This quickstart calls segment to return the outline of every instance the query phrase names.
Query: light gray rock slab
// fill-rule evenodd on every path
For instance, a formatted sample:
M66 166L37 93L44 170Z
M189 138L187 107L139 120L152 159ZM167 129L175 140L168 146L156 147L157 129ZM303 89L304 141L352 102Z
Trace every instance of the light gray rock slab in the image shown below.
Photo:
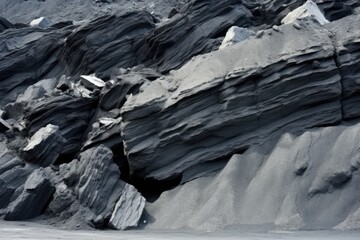
M52 125L50 124L45 127L40 129L30 138L26 147L22 150L22 154L26 161L31 162L44 167L48 166L53 164L60 155L66 142L66 139L62 137L58 126Z
M110 219L109 224L112 228L119 230L124 230L137 227L145 206L145 199L131 184L126 184L123 190L123 192L120 198L116 204L113 212Z

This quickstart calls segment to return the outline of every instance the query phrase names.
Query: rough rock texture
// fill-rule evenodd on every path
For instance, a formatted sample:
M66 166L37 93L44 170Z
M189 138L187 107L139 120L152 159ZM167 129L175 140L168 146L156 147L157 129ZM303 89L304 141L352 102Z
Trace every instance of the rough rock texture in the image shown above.
M101 215L105 218L111 215L117 201L121 195L125 183L120 180L120 172L117 166L113 162L113 155L110 149L100 145L99 147L87 150L81 154L78 165L78 169L80 178L78 183L76 186L77 195L80 202L91 209L97 216Z
M7 149L0 153L0 216L4 213L3 211L7 209L8 205L16 199L23 191L24 184L28 177L34 169L32 166L27 165L15 154Z
M282 21L283 24L287 24L292 23L300 19L311 18L315 19L318 22L322 25L323 25L330 22L325 18L323 14L315 2L311 0L307 0L302 6L294 10L287 14L285 18Z
M62 154L73 154L80 150L83 136L94 110L93 110L96 103L96 98L78 98L67 95L62 95L58 96L55 96L51 98L46 98L31 105L26 111L25 118L27 122L27 127L30 135L32 135L40 129L50 124L58 126L61 134L66 140L65 146L62 151Z
M59 49L62 44L65 37L71 33L71 29L60 29L62 30L48 29L44 30L36 28L26 27L28 28L14 29L10 29L0 34L0 97L0 105L2 106L15 100L18 94L23 93L27 87L42 79L49 77L55 77L60 71L64 71L62 67L58 65L58 59Z
M360 110L357 106L357 103L360 98L360 89L358 83L359 83L360 71L360 34L357 30L356 25L360 23L360 15L355 16L351 16L338 21L340 22L330 24L328 28L335 33L336 61L339 67L343 92L342 110L345 118L352 118L360 116Z
M198 0L170 1L160 0L124 1L1 0L0 14L8 19L0 18L0 215L15 219L30 218L42 214L35 220L65 228L108 228L125 229L137 226L144 207L144 195L150 203L142 217L151 216L140 224L149 223L155 228L171 228L188 227L207 230L242 224L272 225L287 229L359 229L358 172L359 84L359 49L360 1L314 0L327 19L334 22L321 25L311 17L280 26L280 22L288 13L304 4L306 0ZM255 35L235 45L218 50L228 30L245 27ZM25 25L43 15L55 23L45 29ZM58 132L45 130L49 124L58 126ZM20 155L23 148L28 155Z
M137 95L129 98L122 108L122 132L125 150L132 174L146 178L165 179L174 177L199 164L228 156L235 152L243 150L280 129L292 131L321 125L338 123L342 118L340 97L342 92L339 72L334 59L334 47L327 31L310 22L306 22L301 25L301 31L290 24L282 26L279 31L270 30L272 35L265 33L262 37L243 42L228 48L199 57L191 61L178 71L166 78L154 81Z
M132 185L126 184L124 188L123 193L117 203L110 219L109 224L112 228L119 230L125 230L129 228L133 228L137 227L141 216L142 216L143 210L145 206L145 199Z
M157 67L160 72L166 72L179 67L194 56L198 54L205 53L217 48L220 43L218 39L225 32L233 25L240 26L245 26L249 25L252 15L249 10L238 1L220 1L212 0L200 1L196 0L186 5L178 14L171 18L169 22L165 22L152 31L138 44L139 48L138 53L140 57L143 56L142 62L148 63L149 62Z
M41 166L46 167L53 164L60 155L66 142L66 139L62 137L59 131L59 127L50 124L40 129L30 138L27 146L22 150L23 158L27 161Z
M162 18L166 18L172 9L181 7L186 1L179 0L135 0L131 1L127 0L111 0L105 1L101 0L73 0L69 1L57 0L1 0L2 7L0 10L0 16L3 16L14 22L30 23L33 19L45 16L49 17L54 22L91 20L107 14L120 14L126 11L146 10Z
M72 215L80 213L88 217L83 220L94 227L99 228L103 228L107 227L111 217L112 222L109 226L121 230L137 226L139 220L145 205L145 200L137 190L132 186L124 182L120 178L120 172L118 167L113 161L113 154L110 149L102 145L89 149L81 153L79 160L75 160L67 164L61 164L56 182L56 191L53 199L49 205L49 211L54 214L62 214L66 221Z
M50 182L50 181L43 169L39 168L32 173L28 178L25 183L23 192L21 194L15 201L11 203L9 210L5 216L5 220L12 220L10 221L19 220L24 220L33 218L39 216L44 209L47 205L51 197L54 192L54 189Z
M71 74L90 74L95 72L108 76L117 68L124 68L131 67L138 64L137 59L136 52L134 48L133 43L143 35L154 28L154 19L148 12L132 12L119 16L103 16L75 30L67 39L61 54L62 60L68 64Z
M359 138L360 124L349 126L328 127L306 132L298 136L290 134L285 134L278 140L274 139L265 145L251 147L243 154L234 155L224 169L216 176L198 179L170 191L163 193L155 203L147 205L146 209L155 222L150 226L154 228L192 228L210 231L232 225L253 224L272 224L285 229L330 229L335 227L346 219L357 215L359 200L357 192L360 180L359 167Z
M242 28L234 26L235 27L231 27L227 32L219 49L222 49L226 47L231 46L235 44L243 41L247 39L252 36L255 36L255 32L245 28Z

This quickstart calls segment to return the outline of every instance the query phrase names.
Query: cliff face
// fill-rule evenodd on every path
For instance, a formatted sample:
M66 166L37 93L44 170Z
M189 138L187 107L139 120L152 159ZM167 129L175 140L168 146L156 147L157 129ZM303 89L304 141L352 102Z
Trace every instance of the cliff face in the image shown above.
M27 26L29 14L12 16L9 20L23 21L15 24L1 17L0 23L0 215L9 220L31 219L40 216L52 225L107 227L122 230L135 227L144 222L151 228L189 228L213 230L233 225L268 224L286 229L357 229L359 216L357 192L359 183L358 137L360 56L360 15L357 1L309 1L296 11L306 1L188 1L176 4L171 2L151 13L147 12L151 2L143 1L144 9L124 12L129 6L121 1L97 1L89 3L81 11L95 11L102 16L96 18L89 14L82 22L72 21L76 15L70 10L62 17L49 7L57 1L7 2L1 13L7 18L14 8L36 7L54 19L39 19ZM98 9L110 9L114 14L102 14ZM226 34L226 43L218 50ZM73 1L72 7L81 2ZM226 31L233 26L231 34Z

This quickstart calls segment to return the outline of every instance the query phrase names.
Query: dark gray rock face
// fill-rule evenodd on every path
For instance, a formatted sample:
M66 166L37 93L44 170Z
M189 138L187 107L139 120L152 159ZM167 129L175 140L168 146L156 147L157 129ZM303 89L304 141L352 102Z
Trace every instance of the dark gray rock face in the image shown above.
M54 189L44 171L42 168L41 168L34 171L25 182L24 189L20 196L10 205L9 210L5 216L5 220L13 221L16 220L24 220L33 218L39 216L48 204L50 198L54 192Z
M6 131L11 129L11 127L5 120L0 117L0 133L2 133L6 132Z
M0 153L0 215L3 215L3 211L7 208L10 203L16 199L22 193L24 184L28 177L30 175L34 168L28 165L13 153L6 150L2 153Z
M96 123L100 126L98 127L93 127L93 130L89 133L89 137L87 141L85 143L83 147L84 151L85 150L92 147L100 145L104 145L109 148L112 148L122 144L121 132L120 123L120 119L119 119L108 118L103 120L107 122L106 124L102 124L102 119L100 119L100 123Z
M242 5L240 1L218 1L214 0L200 1L196 0L190 2L176 15L168 22L166 22L149 33L138 45L139 48L138 53L140 57L143 56L142 62L148 63L149 62L158 68L160 72L166 72L179 67L194 56L200 54L212 51L220 45L218 38L225 34L228 28L234 25L241 26L249 26L252 15L249 10Z
M90 74L96 72L100 74L100 76L104 75L109 76L112 70L120 67L127 68L138 64L135 50L133 43L143 35L154 28L154 19L148 12L133 12L118 16L104 16L97 19L84 26L77 29L68 37L61 55L62 60L67 63L72 74Z
M60 47L62 44L65 37L71 33L70 29L66 30L62 29L58 30L53 29L41 30L41 29L26 27L28 28L16 29L10 29L0 35L0 95L2 96L0 100L0 105L4 105L15 100L18 94L24 92L27 87L42 79L49 77L55 77L61 71L65 71L58 64L58 56Z
M234 155L223 170L215 176L197 179L173 190L163 193L156 202L147 205L146 210L156 220L150 228L190 228L208 231L216 230L228 226L236 226L244 224L274 224L279 229L290 229L294 230L303 229L359 229L359 199L357 194L360 181L359 166L359 138L360 124L350 126L343 125L334 127L318 128L299 135L285 134L278 139L270 139L266 144L252 147L243 154Z
M343 91L343 102L342 100L344 118L352 118L360 116L360 110L357 103L360 99L360 89L359 85L360 69L360 48L359 44L360 34L357 30L356 25L360 23L360 15L345 18L335 23L331 23L328 27L335 35L336 59L340 72Z
M0 33L6 30L7 29L14 27L13 24L12 24L6 19L2 17L0 17Z
M342 120L341 105L341 78L334 59L334 48L328 32L314 24L306 22L301 25L301 32L291 24L282 26L279 32L269 29L262 37L248 40L231 47L196 58L165 79L160 79L153 82L137 95L129 98L122 108L122 133L131 173L145 178L166 179L180 175L188 169L208 161L216 160L245 149L252 144L263 141L269 135L279 131L294 131L325 124L333 124ZM313 67L313 62L320 62L319 66Z
M58 126L55 126L50 124L40 129L30 138L27 146L22 150L23 158L27 161L45 167L52 165L57 159L60 155L67 140L61 136Z
M97 98L79 98L66 95L61 95L49 98L41 99L41 101L36 102L29 106L26 110L25 118L27 122L27 127L30 135L32 135L40 129L50 124L58 126L60 133L66 140L66 142L62 151L62 155L73 154L80 150L83 136L96 106Z
M109 216L114 208L117 201L121 195L125 183L120 180L120 171L113 161L113 155L110 149L100 145L99 147L90 149L81 154L78 165L78 171L80 178L78 183L75 188L76 188L77 196L81 203L90 208L97 216L101 215L105 218Z
M145 200L137 190L132 186L120 180L120 172L118 167L113 161L113 154L110 149L102 145L89 149L83 152L80 156L79 161L75 160L68 164L61 165L59 173L61 182L57 185L54 200L50 203L49 208L53 213L61 213L78 201L84 207L88 208L92 212L87 220L91 224L97 228L105 228L110 220L110 226L116 229L123 230L132 227L136 227L141 216L145 205Z

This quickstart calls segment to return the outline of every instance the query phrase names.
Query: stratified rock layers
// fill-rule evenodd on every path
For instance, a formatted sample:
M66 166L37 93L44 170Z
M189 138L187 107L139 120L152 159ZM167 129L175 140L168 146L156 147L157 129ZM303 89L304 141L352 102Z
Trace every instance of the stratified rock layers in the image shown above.
M336 123L342 120L341 96L342 92L341 78L334 56L334 47L327 30L309 22L303 22L299 30L291 24L282 26L279 31L269 30L261 35L228 48L195 58L183 67L166 78L154 81L139 94L128 99L122 109L122 129L125 151L128 157L131 173L141 177L161 180L175 177L202 163L230 156L232 153L244 150L255 143L261 142L268 136L279 131L296 131L311 127Z

